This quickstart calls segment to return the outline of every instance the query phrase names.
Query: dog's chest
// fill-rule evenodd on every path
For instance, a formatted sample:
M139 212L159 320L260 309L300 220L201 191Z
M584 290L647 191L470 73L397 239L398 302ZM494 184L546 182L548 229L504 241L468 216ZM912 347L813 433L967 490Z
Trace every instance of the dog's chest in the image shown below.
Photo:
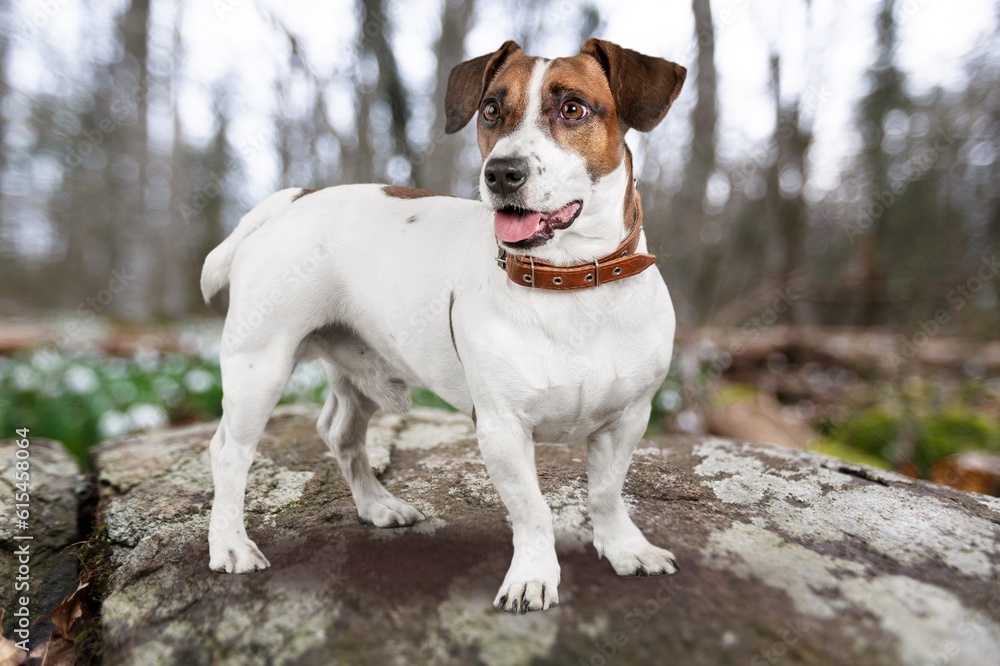
M537 370L542 381L530 392L526 406L532 411L537 439L550 441L565 441L584 437L649 395L662 381L669 366L670 340L654 340L648 331L637 332L605 327L599 331L577 329L560 342L540 345Z
M534 426L536 438L548 441L564 441L586 436L626 409L648 399L665 377L671 356L674 321L669 297L661 280L646 290L607 290L602 296L606 301L574 299L570 294L547 294L541 297L509 304L509 316L494 320L487 328L477 326L478 335L470 341L471 385L474 400L477 394L489 402L488 408L522 415Z

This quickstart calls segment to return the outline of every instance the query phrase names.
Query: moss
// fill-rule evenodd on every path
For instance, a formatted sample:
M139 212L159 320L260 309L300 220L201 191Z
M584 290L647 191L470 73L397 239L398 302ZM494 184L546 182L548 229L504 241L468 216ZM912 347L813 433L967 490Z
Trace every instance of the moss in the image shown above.
M899 431L899 418L883 408L873 408L865 411L856 416L851 418L839 427L834 429L832 439L838 444L863 454L887 461L891 459L892 448L896 441Z
M851 446L833 439L825 439L815 442L809 449L813 451L850 462L888 470L894 469L885 459L871 455Z
M91 617L87 626L75 639L77 656L77 663L101 663L103 650L103 626L101 620L101 608L107 589L108 582L113 572L113 566L110 560L110 546L107 534L107 527L103 522L97 521L96 525L82 526L91 530L89 537L78 549L80 583L88 583L84 598L84 602ZM90 513L88 517L91 521L96 519L96 515ZM95 495L92 500L95 504L99 500Z
M953 408L920 415L914 417L914 449L911 461L923 475L928 475L934 464L942 459L960 452L972 450L1000 451L1000 427L992 423L985 415L963 408ZM864 411L831 430L830 434L815 450L858 462L862 461L846 455L862 456L883 461L892 461L893 447L900 433L900 418L883 407L878 407Z
M750 403L755 402L758 397L758 388L747 384L734 383L722 386L713 394L713 399L720 407L727 407L732 405Z
M923 418L919 424L914 455L914 462L925 474L939 460L963 451L974 450L1000 451L1000 427L989 422L984 416L968 410L952 409Z

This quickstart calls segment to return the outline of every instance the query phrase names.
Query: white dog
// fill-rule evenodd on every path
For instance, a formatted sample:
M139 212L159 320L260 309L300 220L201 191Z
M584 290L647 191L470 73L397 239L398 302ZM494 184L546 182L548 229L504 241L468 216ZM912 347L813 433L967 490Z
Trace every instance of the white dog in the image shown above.
M619 575L657 575L677 571L673 554L650 544L630 519L621 492L633 449L648 426L651 399L668 372L675 322L668 291L645 246L640 205L624 136L629 127L647 132L660 122L683 86L685 68L592 38L577 56L552 60L526 56L514 42L454 68L446 92L447 132L456 132L478 113L478 141L484 160L480 181L482 203L396 186L348 185L318 191L287 189L271 196L244 217L235 231L206 258L201 283L206 301L229 283L231 299L220 350L225 412L210 446L215 493L209 536L211 569L221 572L248 573L270 565L245 531L243 507L247 477L258 441L296 363L318 358L329 377L330 393L317 425L350 486L360 520L382 527L407 526L424 518L420 511L389 493L374 475L365 450L366 425L376 409L402 413L410 407L410 386L425 386L474 419L483 460L512 521L514 555L494 607L518 613L558 604L559 567L555 551L551 512L538 486L533 443L588 439L588 506L598 555L607 557Z

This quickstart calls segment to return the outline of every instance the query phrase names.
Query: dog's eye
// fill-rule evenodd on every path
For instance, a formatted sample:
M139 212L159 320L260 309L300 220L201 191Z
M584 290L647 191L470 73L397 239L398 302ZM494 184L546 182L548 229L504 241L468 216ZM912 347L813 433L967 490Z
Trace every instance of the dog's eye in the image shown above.
M500 105L495 101L489 101L483 106L482 115L485 120L489 122L494 122L500 117Z
M582 103L572 100L564 102L561 111L562 117L568 120L581 120L587 115L588 109Z

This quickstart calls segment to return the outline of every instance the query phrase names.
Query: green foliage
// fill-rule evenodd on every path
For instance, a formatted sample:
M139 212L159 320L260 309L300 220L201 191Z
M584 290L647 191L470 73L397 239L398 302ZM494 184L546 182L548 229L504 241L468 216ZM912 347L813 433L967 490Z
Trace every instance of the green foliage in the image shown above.
M647 427L646 436L662 435L667 431L666 424L677 415L684 405L682 379L679 372L673 367L659 390L652 399L650 420Z
M889 462L882 458L868 454L861 450L835 440L826 439L819 441L811 446L810 450L827 455L832 456L850 462L888 470L892 470L893 466Z
M726 407L740 404L751 403L757 401L759 393L757 387L741 383L733 383L731 384L724 384L714 393L713 398L718 405L722 407Z
M412 401L414 406L419 406L435 408L450 411L457 411L454 407L430 391L421 388L417 388L412 390Z
M222 385L218 360L214 359L143 351L130 359L81 354L63 355L49 348L10 358L0 358L0 432L9 437L17 428L29 428L33 436L59 440L85 464L88 448L96 442L140 430L218 418L221 414ZM899 451L897 444L904 429L899 403L890 395L842 420L823 417L817 425L823 437L812 449L853 462L888 468L899 462L901 452L925 475L936 461L964 450L1000 451L1000 426L989 414L996 397L980 382L969 382L949 397L929 383L912 384L907 390L906 432L913 451ZM648 435L662 434L679 415L696 407L688 403L679 374L672 371L653 400ZM300 366L291 377L280 402L322 403L329 391L324 373L316 363ZM754 399L759 389L747 384L730 384L710 397L721 404L732 404ZM452 406L430 391L415 389L412 395L414 405L454 411Z
M99 440L137 430L185 422L215 418L221 414L221 384L217 362L178 355L140 354L131 359L109 358L91 355L61 355L51 350L40 350L30 354L0 360L0 432L11 433L17 428L29 428L33 436L59 440L78 458L85 461L87 448Z
M982 414L965 407L951 407L941 411L922 409L908 419L912 431L913 448L908 460L925 476L937 461L963 451L978 450L1000 452L1000 427ZM856 455L864 456L890 463L899 462L895 450L902 428L902 419L884 407L875 407L864 411L850 418L841 425L833 427L829 435L814 449L857 462Z
M1000 427L987 421L982 415L962 409L952 409L928 416L920 421L917 435L913 461L925 474L936 461L963 451L973 450L1000 451Z
M107 357L96 355L62 355L51 348L9 358L0 359L0 436L11 436L16 428L29 428L32 436L49 438L63 442L66 448L86 464L87 449L98 441L139 430L214 419L222 415L222 385L218 359L193 357L176 354L141 353L132 358ZM317 364L302 365L293 373L281 398L282 403L302 402L319 404L325 400L328 388L324 373ZM415 389L412 396L415 405L455 411L453 407L428 390Z
M831 442L855 451L887 461L891 460L899 431L899 418L890 413L885 409L880 407L867 410L851 418L834 430Z

